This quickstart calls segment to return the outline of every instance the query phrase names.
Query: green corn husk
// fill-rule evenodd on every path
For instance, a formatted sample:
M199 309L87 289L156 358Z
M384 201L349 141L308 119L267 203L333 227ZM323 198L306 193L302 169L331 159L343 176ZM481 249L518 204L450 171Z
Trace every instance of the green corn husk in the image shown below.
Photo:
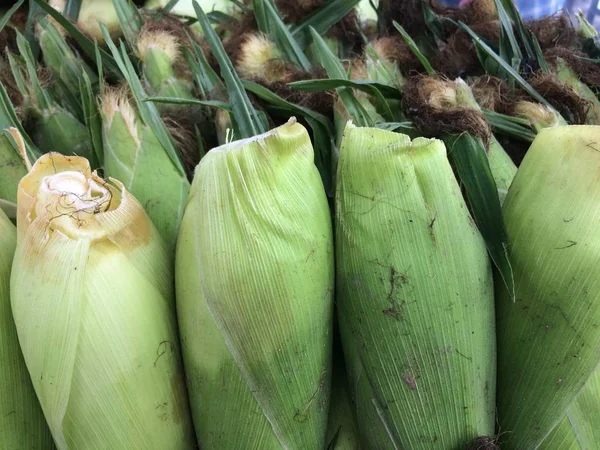
M419 82L420 100L426 107L434 109L442 114L447 113L444 119L454 124L457 128L464 127L451 113L455 113L457 109L466 111L473 110L480 113L481 109L476 100L468 84L460 78L453 80L442 80L430 77L425 77ZM512 181L518 168L494 136L490 135L487 150L487 154L490 170L497 189L501 205ZM451 151L458 134L458 131L440 136ZM463 134L471 136L468 127ZM489 127L486 123L484 126ZM421 110L420 114L424 114Z
M355 344L348 328L345 324L340 323L340 332L345 356L350 388L349 386L350 395L353 400L361 448L372 450L399 450L390 433L390 429L382 412L383 410L376 398L370 382L367 378Z
M343 138L338 169L336 200L336 224L337 302L341 329L348 327L344 347L354 346L381 410L382 422L388 425L394 448L442 450L466 448L474 438L494 434L495 370L494 308L491 267L484 242L469 214L441 141L419 138L412 141L406 136L374 128L357 128L348 124Z
M583 450L600 448L600 428L597 423L600 417L600 370L597 368L592 376L569 408L566 415L543 442L540 448L546 450Z
M104 172L106 176L118 179L142 204L163 238L171 249L175 248L177 235L187 199L190 185L186 177L174 165L150 125L144 122L124 92L107 89L102 100L101 112L103 120Z
M492 134L489 144L487 153L491 171L498 190L501 205L505 198L511 183L517 171L516 165L497 140ZM477 103L469 86L464 80L459 78L450 83L455 91L455 100L457 106L472 108L478 111L482 111Z
M503 288L497 287L499 364L498 407L500 429L506 432L507 450L536 448L561 420L600 362L600 329L597 325L597 318L600 313L600 245L595 224L600 217L600 190L596 179L600 156L593 143L600 139L600 128L592 126L569 126L545 129L538 134L521 165L509 192L503 209L509 240L509 250L515 277L516 301L512 300Z
M600 428L599 424L600 416L600 370L596 369L593 375L587 382L583 390L577 396L575 400L568 410L567 415L572 424L582 448L587 449L600 448Z
M538 448L545 450L585 450L580 444L570 421L568 417L565 417L554 429L542 443Z
M359 441L358 430L355 411L351 402L350 389L346 372L346 367L341 349L341 342L336 339L334 343L333 362L333 373L329 414L327 436L326 440L327 444L327 450L359 450L361 447Z
M165 245L137 200L116 179L109 183L91 173L88 162L82 158L50 153L41 157L19 185L17 228L17 243L11 278L11 303L19 340L27 367L46 419L59 450L107 450L155 449L190 450L196 446L186 393L178 342L170 258Z
M177 306L188 385L198 438L205 448L232 449L277 449L284 448L323 449L325 444L331 371L333 266L333 246L330 213L322 181L313 161L314 156L307 130L292 118L288 123L264 134L213 149L203 158L196 171L180 232L176 262Z
M57 102L51 93L43 84L38 77L37 69L28 43L22 35L18 35L17 40L20 52L20 58L9 53L9 59L13 74L19 89L25 100L25 109L30 119L34 122L29 134L36 146L45 152L62 152L87 158L95 167L97 162L93 153L93 147L87 127L70 111Z
M46 450L54 449L53 441L34 390L21 352L10 305L9 290L10 273L16 244L16 229L0 207L0 381L0 448L7 450L29 449Z
M17 188L19 181L27 172L27 168L23 159L7 135L0 134L0 198L16 204L17 198ZM19 132L14 128L10 128L8 131L10 134Z
M184 99L190 99L194 98L192 91L192 80L186 79L179 74L177 70L178 61L181 57L179 48L180 44L175 36L166 32L160 32L144 31L138 38L137 44L138 50L142 63L142 69L146 80L149 86L149 91L159 97L168 97ZM173 107L167 104L159 104L164 109Z
M72 49L67 43L62 33L61 28L57 28L49 18L45 17L39 21L38 30L38 41L42 51L45 65L51 70L59 85L61 94L65 97L69 96L69 104L73 105L72 112L81 114L80 98L81 84L85 73L93 86L98 83L98 76L81 58L74 53Z
M401 72L397 63L386 58L384 54L383 45L379 40L365 46L364 59L364 64L366 71L366 79L382 83L401 89L405 82L405 77ZM394 115L393 120L399 122L407 120L402 111L401 100L397 99L386 99L387 104ZM379 112L383 112L381 106L376 104Z

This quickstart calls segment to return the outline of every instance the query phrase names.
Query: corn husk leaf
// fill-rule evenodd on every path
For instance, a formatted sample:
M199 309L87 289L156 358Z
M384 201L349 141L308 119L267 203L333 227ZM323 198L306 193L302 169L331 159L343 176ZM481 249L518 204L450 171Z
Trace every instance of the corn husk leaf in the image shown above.
M320 36L324 36L331 27L338 22L355 8L361 0L333 0L325 2L318 8L308 16L298 23L291 27L292 36L298 42L302 49L306 49L310 45L312 32L310 30L312 27Z
M346 363L349 385L349 394L352 400L352 404L355 415L361 448L376 450L383 450L387 449L400 450L398 442L391 429L388 417L376 398L371 383L367 378L349 327L344 323L340 323L340 331Z
M20 180L27 172L27 167L25 161L18 144L15 139L15 137L21 141L23 140L16 128L11 128L3 131L0 135L0 198L11 202L16 203L17 197L17 187Z
M29 44L22 34L17 34L17 43L20 53L20 57L9 54L9 60L13 74L21 92L27 100L27 106L30 114L36 123L32 128L32 138L36 145L46 152L57 152L84 157L89 160L96 166L97 162L94 158L90 137L86 126L70 111L55 100L51 93L40 81L37 74L35 61Z
M290 103L266 88L256 83L244 79L243 84L245 89L251 92L263 100L269 103L274 110L281 111L283 116L299 116L303 117L311 128L312 132L313 144L315 152L315 163L321 175L324 186L329 197L333 197L333 177L332 162L333 148L335 145L333 138L333 126L328 118L320 114L305 107Z
M11 279L11 305L20 343L30 376L58 449L102 449L129 450L135 448L190 449L196 444L189 414L179 350L174 306L171 263L166 247L137 200L116 179L109 183L92 174L86 159L50 153L40 158L19 185L17 244Z
M322 182L313 161L313 152L307 131L293 120L263 135L225 145L209 151L197 168L178 243L176 275L178 312L192 407L199 441L208 447L268 449L291 448L325 448L331 365L333 266L333 247L329 208Z
M418 138L411 142L407 136L372 128L358 128L348 125L345 131L339 159L336 198L336 227L337 299L340 327L347 327L375 397L398 448L429 449L466 448L475 437L494 434L495 371L494 311L491 267L482 238L469 214L441 141Z
M101 113L103 120L104 169L107 176L119 179L128 191L134 193L143 206L164 240L173 250L176 243L178 230L182 218L190 187L188 180L172 162L152 126L143 120L133 104L122 93L110 91L104 95Z
M82 120L83 116L81 105L79 102L79 86L83 81L83 77L86 76L90 79L91 83L97 87L98 83L98 77L90 67L77 55L72 50L61 33L47 17L39 21L38 30L38 41L43 54L45 65L50 68L54 76L54 88L60 96L63 105L68 105L69 110Z
M35 146L25 131L10 99L3 84L0 81L0 129L5 130L12 128L15 128L23 139L25 150L25 154L30 161L34 161L42 154Z
M600 139L598 127L586 126L551 127L540 132L526 155L512 184L503 209L509 241L509 249L515 277L516 301L511 301L503 290L497 291L498 319L499 373L498 401L499 423L502 430L507 431L508 449L536 448L560 421L599 363L600 330L596 319L600 313L600 265L600 245L594 224L600 216L600 191L597 186L596 175L600 157L593 143Z
M197 17L213 54L219 65L221 74L227 88L232 109L236 138L249 138L265 132L268 128L268 124L264 115L259 114L252 105L246 93L239 77L234 69L233 65L225 51L221 41L212 27L206 15L195 0L193 3Z
M4 13L0 19L0 30L1 32L4 28L10 21L12 17L17 11L21 7L25 0L18 0L14 5L5 12Z
M360 445L355 410L351 401L351 393L348 381L346 366L341 348L335 348L341 344L337 338L334 343L333 374L327 436L326 440L327 444L327 450L360 450Z
M314 28L310 27L310 31L315 48L314 50L319 63L326 71L329 78L340 79L347 79L348 76L341 62L329 48L327 44ZM358 124L362 126L372 126L374 122L371 115L365 108L365 103L360 102L353 92L351 88L343 86L336 89L337 94L351 118Z
M11 269L16 243L16 229L5 213L0 207L0 378L2 382L0 386L0 448L9 450L16 449L29 449L50 450L54 449L54 444L30 379L21 351L10 305L10 292L9 285Z
M545 450L584 450L579 443L577 436L568 417L565 416L542 443L540 447Z

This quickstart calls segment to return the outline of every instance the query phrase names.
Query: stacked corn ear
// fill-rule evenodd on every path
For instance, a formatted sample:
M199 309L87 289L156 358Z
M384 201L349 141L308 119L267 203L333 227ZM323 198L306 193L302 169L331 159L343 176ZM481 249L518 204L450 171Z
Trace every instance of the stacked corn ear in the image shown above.
M502 204L514 177L517 171L517 167L493 134L491 135L488 147L488 158L491 172L497 187L499 197ZM470 108L481 111L480 107L477 103L469 86L464 80L458 78L449 83L450 88L448 94L450 97L443 100L449 101L450 104ZM454 93L450 94L453 89Z
M559 57L554 60L554 69L558 79L569 86L580 96L582 100L589 103L589 107L587 108L586 123L590 125L600 125L600 101L594 91L586 84L581 80L573 70L562 58Z
M491 268L484 243L470 216L447 158L445 146L441 141L418 138L412 141L407 136L373 128L358 128L348 124L341 147L336 190L336 228L337 302L341 327L348 327L344 347L353 346L363 366L364 376L370 383L384 423L389 425L385 438L391 437L393 448L428 449L466 448L474 438L494 435L495 362L494 311Z
M176 37L165 31L157 32L145 30L138 36L137 48L142 64L142 70L149 87L149 91L159 97L169 97L181 99L193 99L191 80L186 79L178 70L181 66L180 43Z
M323 185L314 161L314 153L306 129L292 119L287 124L252 138L233 142L211 150L197 167L180 232L176 262L177 307L188 385L198 439L205 448L238 449L325 448L331 369L332 335L333 247L330 213Z
M67 43L65 30L48 17L44 17L38 22L37 31L37 38L42 52L45 65L50 71L52 75L56 96L61 100L61 104L70 109L79 119L83 121L83 111L81 105L82 85L88 81L90 86L97 86L99 82L97 74L74 52L72 47Z
M106 176L118 179L142 204L170 250L174 250L178 232L190 186L185 173L173 163L151 124L145 122L130 99L126 90L110 88L105 91L102 100L101 112L103 123L104 170Z
M54 449L54 444L32 384L21 352L12 314L9 295L9 285L11 269L16 243L16 228L4 212L0 208L0 381L0 448L8 450L27 449L49 450Z
M513 109L515 116L528 120L530 126L536 134L545 128L549 128L557 126L564 126L568 124L561 115L554 109L545 105L525 100L519 100L515 105Z
M92 142L86 125L77 117L76 113L60 103L39 76L38 68L35 64L31 48L25 37L19 34L17 38L20 56L9 54L9 59L15 81L24 100L24 108L28 121L32 122L31 131L31 136L35 144L42 150L48 152L65 152L86 158L90 161L94 162Z
M595 144L600 138L600 130L593 126L550 127L538 134L521 165L504 204L504 212L515 279L516 301L512 301L507 292L499 286L497 294L499 366L498 407L500 429L508 431L506 449L520 449L537 448L567 414L571 420L575 397L581 392L583 404L597 401L595 382L590 382L590 393L586 394L584 387L600 363L600 328L597 321L600 316L600 244L595 225L600 216L600 189L596 180L600 157Z
M117 180L106 182L91 171L86 159L50 153L41 157L18 186L17 244L11 278L11 300L14 319L25 362L51 432L59 449L106 449L123 450L156 448L178 450L193 449L196 445L186 392L177 334L171 264L166 247L140 204Z

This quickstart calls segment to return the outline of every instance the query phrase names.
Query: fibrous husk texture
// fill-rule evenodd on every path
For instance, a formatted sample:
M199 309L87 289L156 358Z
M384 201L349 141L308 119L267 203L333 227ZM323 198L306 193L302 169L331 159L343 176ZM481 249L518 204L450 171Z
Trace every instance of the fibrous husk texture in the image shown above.
M558 58L563 59L567 64L584 83L593 88L600 88L600 68L597 64L584 59L587 56L582 52L575 49L557 46L546 50L544 54L545 59L551 64Z
M466 450L499 450L499 448L496 437L488 436L480 436L473 440L473 442L468 446Z
M485 75L472 79L469 83L474 96L479 106L484 109L488 109L503 114L510 114L515 101L524 97L521 92L516 89L511 88L505 81L499 78L487 75Z
M458 29L450 36L449 40L433 60L434 68L440 73L451 78L464 75L465 73L474 74L483 73L483 69L478 58L475 46L471 37L465 31ZM494 21L475 24L470 28L478 35L493 46L497 45L499 41L499 24L495 19Z
M491 131L483 113L472 108L458 106L438 101L441 84L446 82L442 80L437 80L430 77L420 75L410 77L405 85L403 94L402 105L404 110L408 116L416 125L419 129L429 136L439 136L449 133L461 133L465 132L481 138L485 143L489 142Z
M563 117L570 118L573 124L585 124L587 119L587 114L590 107L590 103L578 95L573 88L562 82L552 73L537 72L528 80L532 87L554 107Z
M576 31L573 27L572 23L568 16L561 14L555 14L541 19L527 22L526 26L533 34L537 39L540 45L543 50L557 46L564 47L580 47L581 43Z

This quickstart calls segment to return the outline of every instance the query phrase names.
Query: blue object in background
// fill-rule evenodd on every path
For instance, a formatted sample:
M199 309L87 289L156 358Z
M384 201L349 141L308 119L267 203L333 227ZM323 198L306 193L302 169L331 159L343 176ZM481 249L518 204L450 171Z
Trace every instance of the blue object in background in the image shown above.
M567 1L563 0L515 0L515 3L521 14L524 20L532 20L539 19L546 16L554 14L565 7ZM447 5L457 6L467 2L459 0L441 0L440 3Z
M565 0L516 0L516 4L524 20L530 20L539 19L546 16L554 14L565 7Z

